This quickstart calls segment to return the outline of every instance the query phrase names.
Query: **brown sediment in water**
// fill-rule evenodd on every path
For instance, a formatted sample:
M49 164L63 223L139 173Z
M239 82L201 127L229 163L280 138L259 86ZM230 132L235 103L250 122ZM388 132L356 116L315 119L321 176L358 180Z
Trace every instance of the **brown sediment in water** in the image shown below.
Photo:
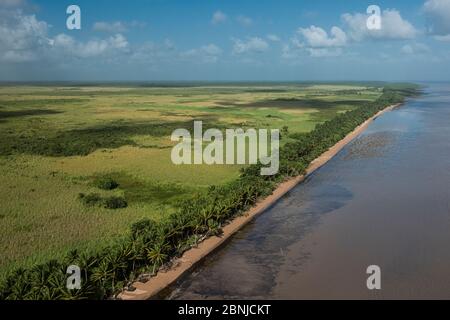
M207 256L222 246L234 234L254 218L268 209L287 193L304 180L309 175L324 165L345 147L349 143L367 129L371 122L384 113L392 110L401 104L396 104L386 108L364 122L344 138L312 162L307 169L306 174L288 180L280 184L271 195L260 201L253 207L242 215L230 221L230 223L223 227L223 233L220 237L216 236L208 238L201 242L198 246L187 251L179 258L174 262L173 266L166 271L159 271L157 275L145 283L136 282L132 285L137 289L133 291L125 291L120 294L119 298L125 300L145 300L153 298L175 282L189 271Z

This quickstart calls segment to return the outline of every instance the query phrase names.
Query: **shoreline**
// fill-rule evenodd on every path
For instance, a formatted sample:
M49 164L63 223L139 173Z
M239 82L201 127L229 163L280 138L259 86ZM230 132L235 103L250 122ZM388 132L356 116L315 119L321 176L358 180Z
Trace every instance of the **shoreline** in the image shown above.
M124 291L118 295L118 298L124 300L147 300L153 298L173 284L210 254L217 250L229 240L235 233L241 229L257 216L263 213L272 206L286 194L303 181L310 175L328 162L344 148L348 144L364 132L371 123L380 116L388 112L401 105L400 103L385 108L361 124L345 137L317 158L310 163L304 175L294 177L279 184L272 194L265 198L257 202L257 204L242 215L231 220L228 224L223 227L223 232L221 236L212 236L199 243L197 247L189 249L180 258L176 259L173 266L166 271L159 271L157 275L145 283L139 282L132 283L136 291Z

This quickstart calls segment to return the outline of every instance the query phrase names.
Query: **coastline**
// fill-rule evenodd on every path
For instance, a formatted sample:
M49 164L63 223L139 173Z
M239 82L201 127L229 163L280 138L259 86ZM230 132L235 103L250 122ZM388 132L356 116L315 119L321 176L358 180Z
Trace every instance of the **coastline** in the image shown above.
M263 213L272 206L287 193L307 178L311 174L324 165L343 149L344 147L366 130L369 125L377 118L383 114L392 110L402 104L396 104L387 107L380 111L376 114L357 127L344 138L310 163L304 175L298 176L281 183L278 186L271 195L261 200L253 207L242 215L235 218L223 227L223 233L220 237L216 236L210 237L199 243L197 247L188 250L180 258L176 259L173 266L168 271L159 271L157 275L145 283L136 282L132 285L137 289L134 291L123 291L117 298L124 300L145 300L153 298L174 283L204 259L204 258L218 249L225 243L238 231L258 215Z

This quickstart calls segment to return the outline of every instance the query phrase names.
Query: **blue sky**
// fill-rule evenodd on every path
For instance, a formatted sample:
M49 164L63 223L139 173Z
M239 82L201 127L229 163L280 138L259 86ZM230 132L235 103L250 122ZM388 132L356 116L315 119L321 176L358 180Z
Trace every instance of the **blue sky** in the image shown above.
M265 0L183 0L116 0L112 1L102 0L0 0L0 80L12 81L23 80L111 80L289 80L450 80L450 0L337 1ZM381 7L382 30L368 30L366 24L367 16L366 9L371 3ZM81 9L81 30L67 30L66 25L66 7L76 3Z

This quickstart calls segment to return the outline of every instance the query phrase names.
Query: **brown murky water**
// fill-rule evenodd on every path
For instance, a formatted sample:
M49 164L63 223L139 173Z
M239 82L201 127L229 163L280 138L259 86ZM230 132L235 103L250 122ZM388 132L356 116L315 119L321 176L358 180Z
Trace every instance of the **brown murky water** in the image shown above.
M173 299L334 299L439 298L450 299L450 84L430 84L424 95L377 119L364 134L349 145L336 157L236 235L227 246L211 256L191 274L178 283L167 297ZM382 290L369 291L366 285L368 265L380 265Z

